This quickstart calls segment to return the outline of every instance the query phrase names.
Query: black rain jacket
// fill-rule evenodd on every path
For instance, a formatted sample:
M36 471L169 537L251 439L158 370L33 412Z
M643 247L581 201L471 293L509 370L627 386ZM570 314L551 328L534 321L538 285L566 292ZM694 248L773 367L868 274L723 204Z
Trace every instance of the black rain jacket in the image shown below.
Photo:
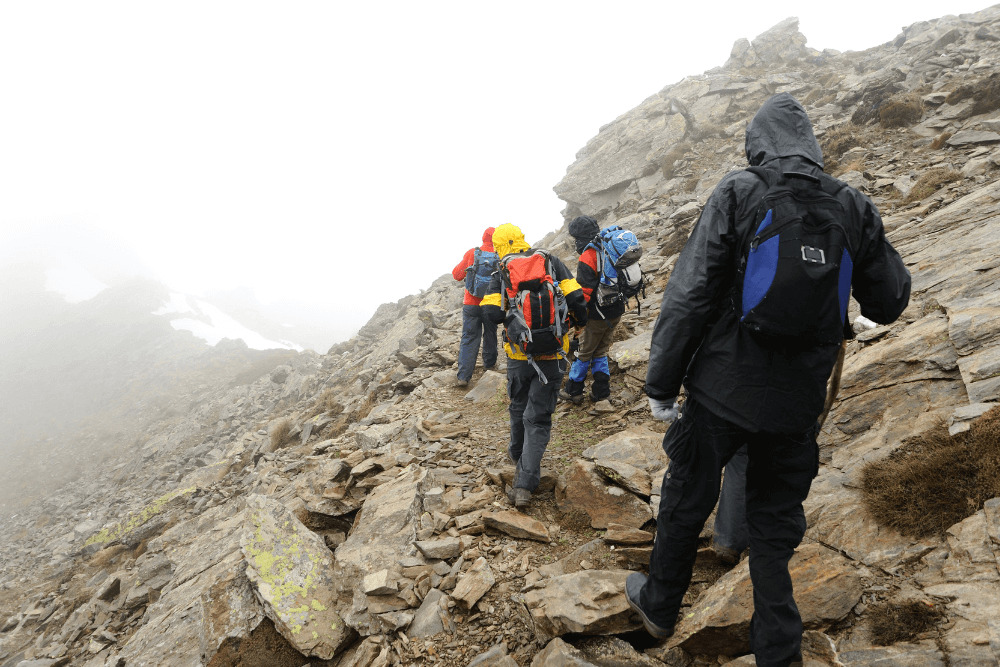
M814 426L824 404L827 381L837 357L837 343L799 350L765 348L741 325L733 304L734 284L744 241L749 235L755 212L768 186L760 177L744 169L724 176L708 200L678 260L664 292L660 313L653 331L645 393L662 401L677 396L683 382L690 395L717 415L751 432L801 433ZM846 185L836 195L852 218L847 225L854 254L853 293L865 317L882 324L892 323L909 304L910 276L900 257L885 237L881 218L874 204L863 194ZM786 92L767 100L746 130L746 155L751 166L818 174L823 168L822 153L804 109Z

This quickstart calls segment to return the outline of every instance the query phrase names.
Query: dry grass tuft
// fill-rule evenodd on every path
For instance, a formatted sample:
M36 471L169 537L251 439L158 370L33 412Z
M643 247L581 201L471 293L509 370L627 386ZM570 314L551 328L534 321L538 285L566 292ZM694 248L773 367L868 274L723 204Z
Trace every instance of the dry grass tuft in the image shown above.
M923 114L923 103L918 95L911 93L897 94L886 101L879 107L878 114L880 125L884 128L908 127L920 121Z
M269 429L269 437L272 450L277 450L287 443L292 426L290 418L283 418L273 423L272 423Z
M839 157L849 150L862 144L863 128L852 123L848 122L829 129L821 139L821 148L825 158Z
M920 201L932 195L945 185L960 180L962 177L961 173L954 169L946 167L941 167L929 170L919 177L909 195L905 198L905 203Z
M955 104L971 98L974 102L964 117L969 117L992 112L1000 108L1000 75L993 74L986 78L963 85L951 92L945 100L946 104Z
M951 132L943 132L934 139L930 145L930 148L934 150L938 150L944 147L948 139L949 139L953 136Z
M96 568L100 568L105 569L116 564L120 556L129 550L121 544L117 544L103 549L97 552L90 560L88 564Z
M1000 496L1000 407L992 409L974 422L967 432L950 437L944 424L907 442L898 450L885 459L868 463L862 471L862 492L864 504L870 514L879 524L893 528L905 535L919 538L942 534L951 526L980 510L986 500Z
M691 145L686 141L675 144L664 156L661 165L661 172L664 179L668 180L672 178L675 172L674 166L677 161L685 158L691 149Z
M919 601L910 601L903 603L885 603L872 608L868 613L868 621L872 631L874 645L888 646L900 642L912 641L919 635L932 629L944 619L944 613L929 602Z

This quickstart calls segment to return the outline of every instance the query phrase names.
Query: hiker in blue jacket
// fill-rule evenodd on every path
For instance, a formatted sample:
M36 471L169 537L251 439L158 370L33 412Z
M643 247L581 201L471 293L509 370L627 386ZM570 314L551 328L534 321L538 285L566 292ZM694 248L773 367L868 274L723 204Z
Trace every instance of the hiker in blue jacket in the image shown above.
M806 345L804 336L777 346L760 338L742 322L736 292L741 260L769 219L760 220L757 210L770 184L761 174L746 168L726 175L709 198L670 277L652 337L645 389L654 418L673 421L662 442L671 462L662 486L656 538L647 576L636 572L627 577L625 594L649 633L661 639L672 635L683 597L689 584L701 529L719 497L721 469L740 447L747 446L746 509L750 540L749 568L753 586L754 613L750 627L750 645L759 666L794 665L801 661L802 622L795 602L787 564L807 529L802 504L819 467L816 422L824 406L827 380L838 356L840 342ZM848 283L865 317L885 325L894 321L909 303L910 276L897 252L887 240L877 208L863 193L823 175L823 157L806 112L794 98L784 92L767 100L747 127L745 147L749 164L785 179L807 180L838 187L832 196L844 212L843 227L854 266ZM802 243L802 261L823 263L823 255ZM677 419L676 398L683 382L688 394L682 419ZM831 266L850 266L843 259Z

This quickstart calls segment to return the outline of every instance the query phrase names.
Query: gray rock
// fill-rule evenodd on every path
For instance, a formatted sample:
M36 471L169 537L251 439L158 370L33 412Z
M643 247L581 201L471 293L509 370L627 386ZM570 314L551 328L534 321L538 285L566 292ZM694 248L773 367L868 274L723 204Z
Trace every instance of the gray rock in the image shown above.
M914 644L898 644L886 647L875 647L842 651L838 653L838 660L846 667L868 667L875 664L881 667L907 667L913 665L919 665L929 667L943 667L948 664L940 650L933 642L928 640Z
M600 460L619 461L652 473L668 465L669 461L661 446L663 435L649 430L641 426L633 426L609 436L597 444L584 450L582 456L593 461Z
M408 630L409 637L420 638L429 637L444 632L454 632L455 626L448 611L448 596L437 589L431 589L416 612Z
M506 380L506 376L493 370L485 371L476 383L475 387L465 395L465 399L477 404L483 403L505 396Z
M748 560L744 560L701 595L693 606L685 613L668 645L679 646L692 653L720 653L731 655L747 652L749 648L749 624L753 609L752 585L749 577ZM789 570L795 591L795 600L806 627L825 626L846 616L860 600L863 589L861 575L848 559L836 552L816 544L807 544L798 549L789 564Z
M435 540L418 540L414 544L426 558L446 560L457 557L461 552L462 547L461 542L458 538L448 537Z
M636 528L640 527L652 518L652 513L648 504L636 496L616 485L609 484L596 470L596 465L587 461L577 460L564 474L556 488L556 502L562 512L582 512L588 514L592 528L603 529L612 523L616 523Z
M582 652L558 637L555 637L535 656L531 663L531 667L598 667L594 663L589 661Z
M488 562L484 557L480 557L473 564L469 571L461 576L451 596L458 604L468 610L472 608L489 590L497 582Z
M501 642L487 651L476 656L466 667L517 667L517 662L507 654L507 647L506 642Z
M618 634L639 628L638 619L629 607L624 594L624 583L629 571L588 570L544 580L523 595L523 600L530 614L537 639L544 640L571 633L582 634Z
M365 576L361 583L361 590L367 595L386 595L398 593L399 588L398 583L398 577L393 574L389 569L384 569L379 571Z
M946 143L950 146L957 147L972 145L994 143L1000 142L1000 133L990 131L974 130L961 130L948 139Z
M649 497L651 490L650 476L648 472L634 467L621 461L603 460L595 461L596 470L608 480L639 496Z
M338 547L335 555L338 566L346 570L354 568L359 572L373 572L383 569L391 569L400 558L411 554L416 536L417 524L421 511L423 487L427 476L427 470L413 466L394 481L377 487L367 498L356 521L356 526L345 543Z
M482 515L484 523L487 527L493 528L513 537L523 539L529 539L546 543L550 541L549 532L541 522L531 517L516 511L500 511Z
M997 403L977 403L966 406L957 407L948 421L949 435L955 435L962 432L968 431L973 421L998 405Z

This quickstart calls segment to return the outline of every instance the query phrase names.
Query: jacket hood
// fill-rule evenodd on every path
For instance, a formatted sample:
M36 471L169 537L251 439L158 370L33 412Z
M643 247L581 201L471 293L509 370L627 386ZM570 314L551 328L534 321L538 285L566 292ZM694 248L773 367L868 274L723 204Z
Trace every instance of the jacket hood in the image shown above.
M493 234L492 239L495 250L500 258L512 253L522 252L530 249L530 245L525 240L523 232L516 226L509 223L498 226Z
M746 132L745 148L748 161L752 166L762 165L774 159L798 156L822 168L823 164L822 152L813 132L811 123L803 107L789 93L780 93L767 100L748 125Z
M482 238L483 244L482 242L481 250L488 252L494 252L493 240L492 239L495 229L494 227L488 227L484 232Z

